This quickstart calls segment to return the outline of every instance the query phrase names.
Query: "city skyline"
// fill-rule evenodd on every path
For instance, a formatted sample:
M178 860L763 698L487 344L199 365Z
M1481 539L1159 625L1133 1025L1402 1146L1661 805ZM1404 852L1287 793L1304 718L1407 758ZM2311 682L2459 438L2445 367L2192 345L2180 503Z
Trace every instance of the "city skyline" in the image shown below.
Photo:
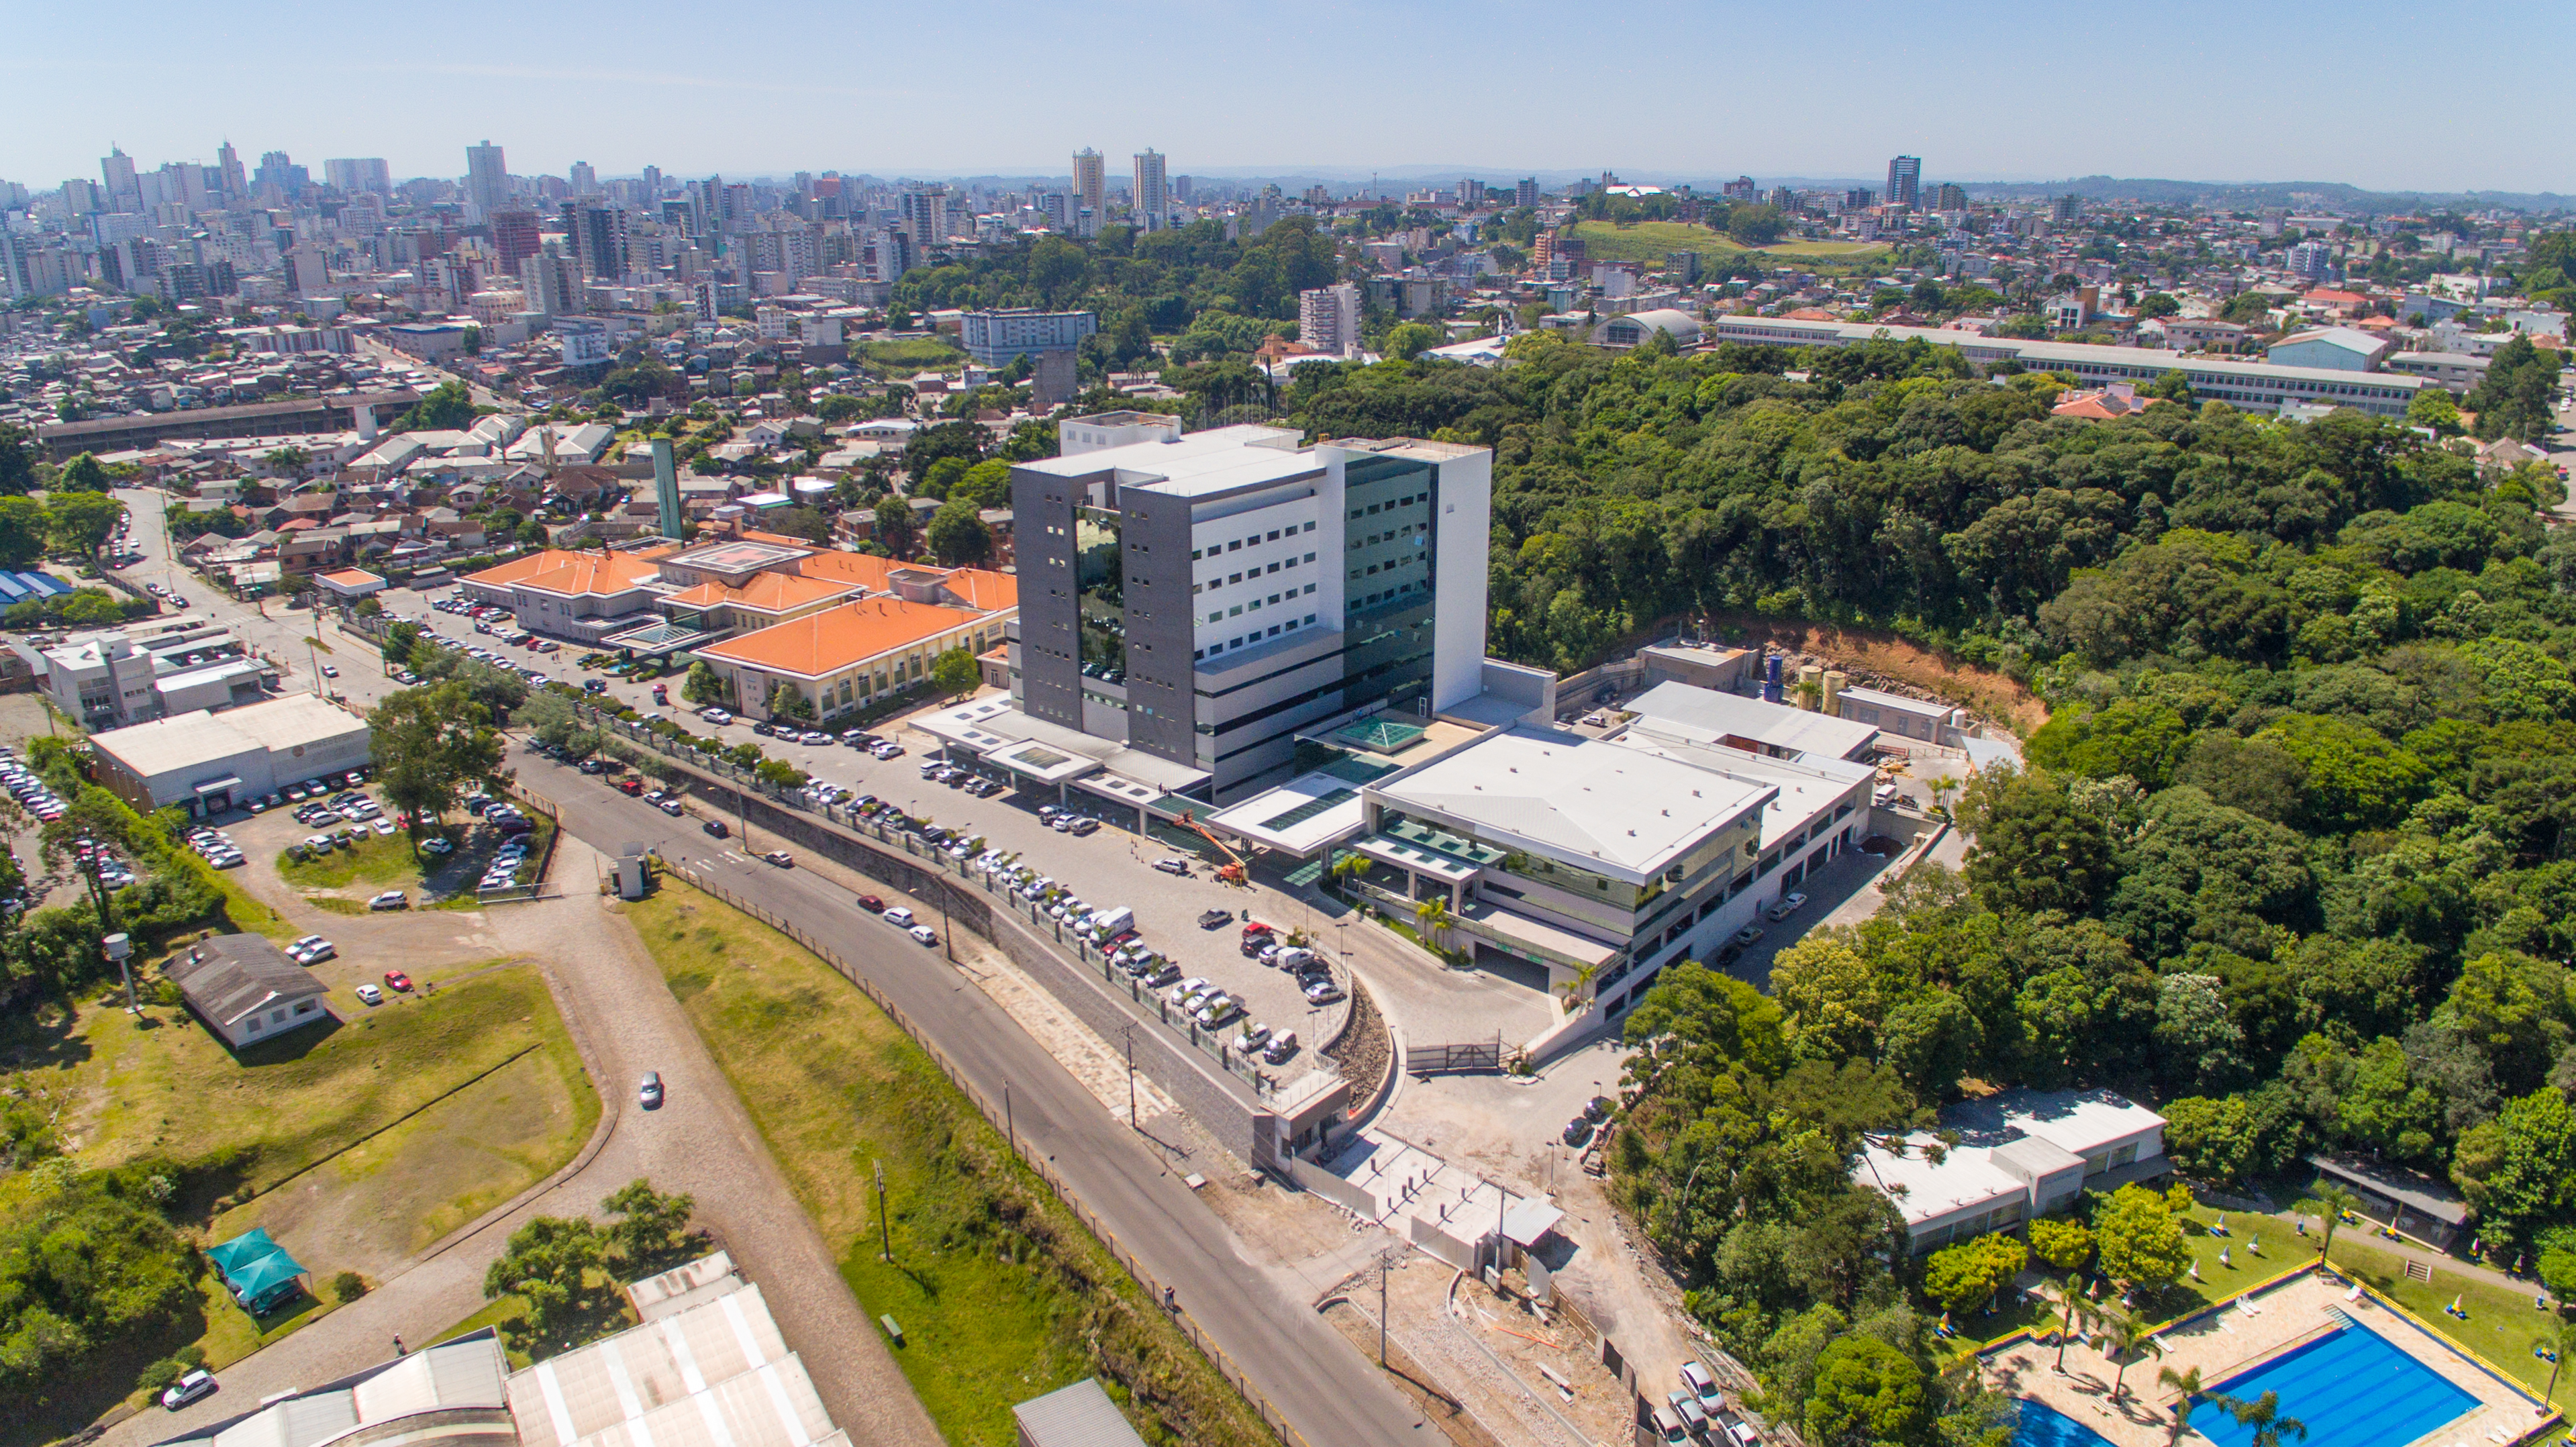
M2144 37L2123 37L2119 66L2086 68L2081 106L2059 114L2043 99L2068 59L2056 33L1976 24L1976 16L1868 6L1850 19L1892 63L1819 105L1774 122L1766 99L1711 102L1701 88L1621 87L1616 105L1571 94L1558 106L1515 103L1514 88L1539 84L1508 23L1461 26L1452 4L1370 14L1375 44L1440 57L1406 95L1423 113L1476 116L1472 143L1407 137L1371 80L1323 66L1301 70L1297 126L1242 105L1230 58L1277 48L1253 16L1140 13L1119 27L1026 6L1004 24L873 7L827 12L804 3L767 6L770 21L694 35L683 64L660 37L688 12L653 4L609 27L579 9L531 14L469 5L463 21L507 20L517 56L581 56L578 62L500 60L427 50L392 17L348 17L331 73L364 92L425 86L439 105L280 108L262 87L195 87L190 78L276 64L259 36L211 30L183 61L102 53L92 28L65 12L30 15L1 64L22 101L0 175L39 189L91 175L111 140L142 162L215 159L227 137L247 155L281 149L310 166L333 156L385 156L398 176L464 177L466 147L486 138L508 150L515 174L562 174L585 159L603 174L774 174L831 169L887 176L1061 175L1074 145L1120 158L1151 145L1170 154L1174 175L1424 168L1424 152L1471 152L1457 168L1494 174L1614 169L1648 176L1735 173L1869 179L1896 153L1924 156L1926 179L2022 183L2093 174L2181 179L2342 182L2372 190L2576 192L2576 158L2543 141L2576 120L2576 104L2549 87L2506 87L2485 95L2479 147L2433 127L2382 126L2364 148L2328 120L2351 88L2322 66L2287 72L2269 46L2207 46L2207 37L2246 25L2243 10L2186 2ZM1069 67L1141 63L1157 83L1076 93L987 91L912 77L891 86L821 64L782 74L760 38L815 25L864 36L876 22L921 50ZM1623 18L1668 52L1771 73L1783 57L1826 55L1812 21L1731 7L1654 6ZM2496 27L2539 36L2572 28L2564 9L2506 3L2475 31L2368 0L2338 14L2342 26L2398 44L2422 71L2472 74ZM2023 75L2032 102L2009 113L1958 104L1968 81L2008 86ZM134 17L149 27L176 8L145 0ZM116 92L115 120L99 124L101 90Z

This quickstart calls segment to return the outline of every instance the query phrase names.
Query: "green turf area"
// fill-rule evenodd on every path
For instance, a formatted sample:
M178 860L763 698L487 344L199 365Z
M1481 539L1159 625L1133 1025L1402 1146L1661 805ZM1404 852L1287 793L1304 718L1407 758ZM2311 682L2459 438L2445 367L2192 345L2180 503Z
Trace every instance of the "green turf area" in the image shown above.
M2532 1354L2547 1313L2534 1309L2532 1292L2469 1279L2436 1263L2429 1284L2406 1277L2402 1257L2378 1246L2367 1236L2348 1227L2338 1231L2332 1250L2333 1262L2394 1301L2430 1329L2538 1393L2549 1384L2550 1365ZM2456 1297L2467 1314L2465 1321L2446 1315L2444 1310Z
M218 891L224 896L224 912L236 932L260 934L273 940L290 940L300 933L271 907L251 894L238 883L233 871L209 871Z
M17 1017L0 1032L0 1084L56 1110L63 1137L89 1169L160 1157L179 1165L173 1220L215 1242L261 1225L293 1248L323 1298L303 1297L265 1319L250 1318L215 1285L145 1360L192 1342L219 1368L325 1314L341 1270L380 1279L393 1264L562 1166L591 1134L601 1106L536 969L500 967L429 994L398 995L375 1011L340 993L329 1004L346 1018L233 1052L182 1008L149 1007L140 1023L110 1005ZM140 1362L59 1405L74 1416L106 1409L129 1386ZM0 1209L9 1209L22 1185L17 1177L0 1178Z
M1094 1374L1144 1422L1149 1439L1225 1445L1275 1441L1246 1404L1145 1297L1142 1289L1024 1166L933 1062L855 988L784 937L669 879L651 900L624 908L747 1108L805 1208L839 1257L843 1274L868 1316L893 1315L907 1336L896 1357L944 1437L962 1447L1003 1447L1015 1440L1010 1404ZM879 1261L873 1170L885 1170L894 1264Z
M371 835L350 849L334 849L299 862L280 854L278 872L287 883L306 888L340 888L355 883L392 886L417 885L421 878L421 864L431 862L428 856L416 855L412 843L403 832L388 836Z
M859 359L863 367L882 376L908 376L913 373L953 366L967 360L966 353L937 337L917 336L893 340L872 341L864 344Z
M1605 221L1584 221L1572 227L1574 235L1585 243L1587 257L1592 260L1645 262L1660 268L1669 253L1676 251L1694 251L1710 256L1732 256L1748 249L1727 236L1695 223L1643 221L1624 226Z

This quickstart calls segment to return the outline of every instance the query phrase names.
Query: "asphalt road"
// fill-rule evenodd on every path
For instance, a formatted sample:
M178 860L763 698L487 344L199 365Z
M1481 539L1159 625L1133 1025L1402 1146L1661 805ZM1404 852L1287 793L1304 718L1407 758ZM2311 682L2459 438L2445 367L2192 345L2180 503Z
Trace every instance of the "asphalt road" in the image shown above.
M1012 1018L940 958L857 910L844 892L809 873L727 860L687 819L677 819L574 774L558 785L540 760L521 758L522 779L550 789L566 831L608 854L638 840L710 876L815 936L847 940L847 952L985 1094L997 1097L1010 1086L1016 1128L1154 1279L1175 1285L1178 1305L1249 1377L1312 1447L1423 1442L1432 1429L1323 1318L1286 1294L1244 1256L1228 1228L1122 1124Z

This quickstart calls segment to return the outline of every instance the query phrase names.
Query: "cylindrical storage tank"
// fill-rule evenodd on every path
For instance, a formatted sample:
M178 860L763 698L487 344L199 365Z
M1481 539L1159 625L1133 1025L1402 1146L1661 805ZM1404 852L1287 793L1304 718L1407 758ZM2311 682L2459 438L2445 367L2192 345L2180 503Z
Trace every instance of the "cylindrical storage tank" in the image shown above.
M1822 676L1821 711L1829 716L1840 717L1840 701L1842 692L1848 683L1847 675L1839 670L1827 669Z
M1816 696L1822 685L1824 670L1818 665L1805 665L1800 667L1798 675L1797 707L1814 712L1817 707Z

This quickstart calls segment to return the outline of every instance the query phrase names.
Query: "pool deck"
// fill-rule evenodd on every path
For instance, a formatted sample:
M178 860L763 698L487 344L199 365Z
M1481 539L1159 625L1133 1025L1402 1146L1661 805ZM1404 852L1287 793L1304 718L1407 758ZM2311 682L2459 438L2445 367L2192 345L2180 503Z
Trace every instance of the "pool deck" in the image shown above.
M2063 1376L2052 1370L2057 1355L2053 1337L2037 1337L2010 1342L1987 1356L1989 1377L2007 1391L2045 1403L2120 1447L2167 1447L2175 1394L2157 1382L2160 1367L2182 1373L2197 1368L2212 1386L2339 1326L2331 1312L2336 1309L2475 1397L2479 1406L2415 1441L2414 1447L2504 1447L2534 1435L2557 1419L2529 1399L2368 1292L2352 1300L2347 1284L2313 1270L2230 1301L2157 1334L2164 1356L2140 1354L2127 1369L2127 1396L2111 1402L2116 1369L2106 1356L2081 1341L2067 1346ZM2238 1303L2251 1300L2256 1312L2248 1316ZM2204 1403L2194 1415L2216 1410Z

